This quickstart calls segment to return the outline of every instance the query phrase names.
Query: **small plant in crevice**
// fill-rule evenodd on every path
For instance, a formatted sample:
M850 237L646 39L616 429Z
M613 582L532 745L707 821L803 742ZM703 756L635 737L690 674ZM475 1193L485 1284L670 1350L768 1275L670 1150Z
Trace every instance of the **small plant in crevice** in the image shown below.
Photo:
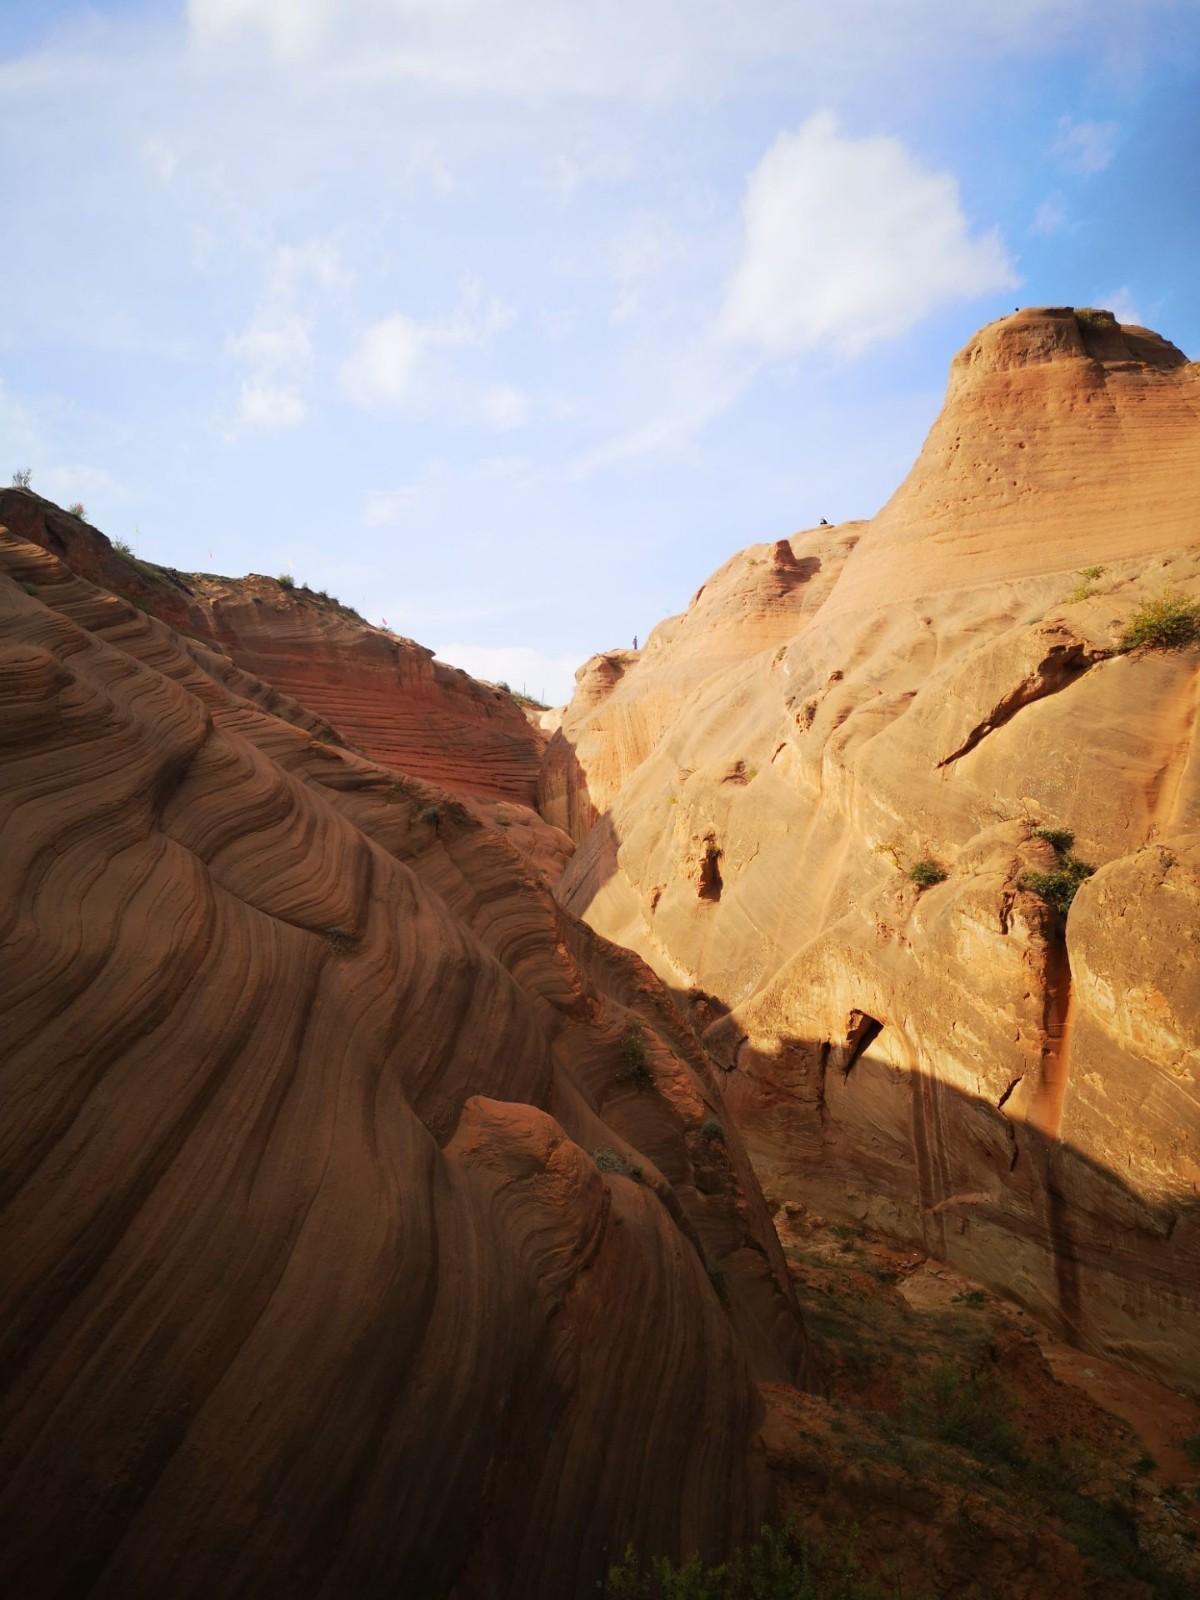
M1053 846L1059 858L1057 868L1048 872L1026 870L1018 880L1018 888L1035 893L1044 901L1052 906L1065 918L1081 883L1094 874L1095 868L1069 853L1074 843L1073 831L1049 827L1038 827L1033 834Z
M422 823L432 827L435 833L439 832L442 818L441 810L435 805L430 805L423 808L418 814L418 820Z
M922 891L946 880L948 873L938 862L930 858L922 858L912 865L908 874L910 880Z
M338 955L346 955L354 949L356 942L354 934L349 930L335 925L327 927L322 931L331 949Z
M708 1118L702 1123L699 1131L702 1138L707 1142L725 1143L725 1132L720 1122L713 1118Z
M31 484L32 470L31 468L19 469L13 473L11 482L13 487L23 489L29 489Z
M1120 637L1117 650L1123 654L1139 649L1156 650L1173 650L1200 642L1200 600L1192 600L1178 594L1167 594L1144 602L1133 612Z
M133 551L127 542L119 539L112 540L112 548L119 554L127 558L133 559Z
M619 1045L620 1065L616 1075L619 1081L630 1083L640 1092L655 1085L654 1075L649 1063L645 1037L642 1027L637 1021L631 1020L627 1026Z

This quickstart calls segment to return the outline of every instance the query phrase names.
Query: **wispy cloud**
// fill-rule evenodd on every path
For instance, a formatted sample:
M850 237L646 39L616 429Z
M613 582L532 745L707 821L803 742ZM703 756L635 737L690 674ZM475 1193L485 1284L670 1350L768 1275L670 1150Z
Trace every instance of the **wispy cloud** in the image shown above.
M1064 171L1084 175L1093 175L1103 171L1110 165L1115 155L1120 130L1118 123L1087 120L1076 121L1066 114L1059 118L1059 130L1051 152Z
M1067 225L1067 215L1060 196L1052 194L1042 201L1036 209L1029 228L1030 233L1043 237L1052 237L1060 233Z

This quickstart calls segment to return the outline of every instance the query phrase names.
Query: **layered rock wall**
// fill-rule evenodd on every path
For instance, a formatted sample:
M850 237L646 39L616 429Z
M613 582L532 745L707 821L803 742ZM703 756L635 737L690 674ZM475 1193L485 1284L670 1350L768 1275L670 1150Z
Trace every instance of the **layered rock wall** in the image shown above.
M806 1349L777 1240L706 1056L646 966L575 922L529 872L520 851L448 793L338 745L318 719L217 652L89 580L38 542L0 530L0 1092L5 1108L0 1196L0 1583L7 1594L35 1597L442 1595L507 1600L591 1593L627 1540L649 1550L720 1552L750 1533L764 1511L756 1381L801 1373Z
M542 803L579 843L558 890L565 905L645 957L687 1001L727 1072L727 1089L769 1192L877 1221L1020 1299L1076 1341L1177 1381L1200 1382L1200 766L1200 650L1119 652L1122 629L1148 599L1200 595L1200 369L1154 333L1062 308L1020 313L984 329L954 362L947 404L908 480L873 522L812 532L737 556L613 678L590 664L548 752ZM1028 887L1031 874L1060 872L1069 853L1096 867L1064 918ZM1075 835L1059 849L1038 828Z

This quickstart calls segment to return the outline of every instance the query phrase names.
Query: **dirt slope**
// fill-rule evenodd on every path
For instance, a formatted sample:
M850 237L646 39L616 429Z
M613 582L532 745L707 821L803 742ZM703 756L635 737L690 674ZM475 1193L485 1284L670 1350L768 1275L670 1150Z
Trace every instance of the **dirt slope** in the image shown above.
M543 812L579 842L558 890L565 905L646 958L693 1005L763 1179L779 1199L812 1200L836 1217L865 1217L1015 1297L1075 1342L1176 1382L1200 1385L1200 763L1200 650L1118 652L1121 630L1142 603L1165 593L1200 597L1200 368L1155 334L1063 308L1022 312L985 328L954 361L946 405L908 479L874 521L814 530L734 556L700 591L685 614L659 625L641 652L594 658L546 753ZM1060 873L1070 853L1095 867L1065 918L1027 887L1029 873ZM1075 835L1061 849L1037 834L1039 826Z

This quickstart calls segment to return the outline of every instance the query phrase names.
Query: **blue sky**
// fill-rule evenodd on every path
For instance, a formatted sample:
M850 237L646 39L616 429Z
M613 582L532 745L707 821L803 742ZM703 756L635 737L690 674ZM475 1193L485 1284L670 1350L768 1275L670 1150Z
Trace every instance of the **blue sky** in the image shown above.
M81 499L95 523L151 559L192 570L291 572L476 672L564 698L578 662L645 633L742 544L877 510L906 471L940 403L948 360L979 324L1024 303L1102 304L1200 354L1200 0L608 0L191 0L191 4L0 0L0 179L8 199L0 273L0 478L29 465L35 488L64 503Z

